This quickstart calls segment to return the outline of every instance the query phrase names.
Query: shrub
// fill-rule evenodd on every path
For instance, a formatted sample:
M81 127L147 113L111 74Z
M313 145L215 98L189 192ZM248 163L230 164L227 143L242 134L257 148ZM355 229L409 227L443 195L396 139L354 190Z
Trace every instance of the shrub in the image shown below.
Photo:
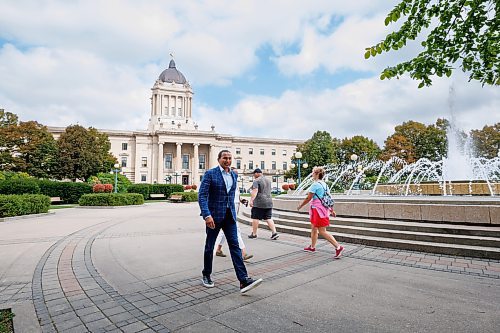
M74 204L79 202L78 201L83 194L92 193L92 186L86 183L67 182L63 182L46 180L40 180L38 183L40 187L40 193L46 195L50 197L59 197L66 203Z
M197 185L195 184L193 184L191 188L194 190L198 189L197 188Z
M103 193L105 190L105 188L104 184L95 184L92 189L93 193Z
M113 185L111 184L104 184L104 192L107 193L112 193L113 191Z
M180 192L184 191L184 189L183 185L175 184L152 184L154 185L150 185L150 194L164 194L166 199L167 198L174 192Z
M191 190L192 188L192 186L190 185L185 185L184 188L184 190Z
M99 173L95 176L90 177L88 181L87 182L92 185L95 183L110 184L114 184L115 176L113 173ZM120 193L126 193L128 189L132 184L129 179L125 176L119 173L117 175L117 191Z
M127 189L128 193L138 193L142 195L144 200L149 198L150 190L150 185L148 184L131 184Z
M296 186L294 183L290 183L292 184L287 184L289 185L289 189L291 190L295 190Z
M5 180L0 182L0 194L40 194L40 188L38 184L36 179L28 178L22 179L15 179Z
M5 217L25 215L29 214L46 213L48 212L50 205L50 199L48 196L37 194L24 194L20 195L0 195L0 217Z
M288 184L284 184L283 183L282 188L284 191L288 191L289 189L289 185Z
M198 193L194 191L190 191L186 192L174 192L170 194L173 195L178 195L182 196L182 201L189 202L194 202L198 201Z
M119 206L136 205L140 205L144 203L144 198L142 194L136 193L95 193L91 194L85 194L80 198L79 203L82 206Z

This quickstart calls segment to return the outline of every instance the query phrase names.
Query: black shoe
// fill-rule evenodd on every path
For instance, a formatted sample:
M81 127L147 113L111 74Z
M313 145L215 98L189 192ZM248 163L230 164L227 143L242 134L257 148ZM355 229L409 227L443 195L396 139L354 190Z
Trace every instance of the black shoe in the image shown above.
M240 293L246 293L246 292L255 288L261 284L263 280L262 279L262 278L255 280L251 278L248 277L245 282L240 282Z
M209 276L203 276L202 281L203 285L208 288L210 288L214 287L214 283Z
M248 238L253 239L257 238L257 235L254 235L252 232L249 236L248 234Z
M273 233L271 237L272 240L277 240L279 238L279 234L277 233Z

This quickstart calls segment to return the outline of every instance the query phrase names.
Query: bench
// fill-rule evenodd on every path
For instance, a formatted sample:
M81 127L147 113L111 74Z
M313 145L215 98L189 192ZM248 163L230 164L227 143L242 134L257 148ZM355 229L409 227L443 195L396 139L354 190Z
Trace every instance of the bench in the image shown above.
M165 196L165 194L159 193L161 194L152 193L151 195L150 193L150 198L164 198Z
M170 201L175 202L181 202L183 199L182 195L171 195L169 199Z
M60 197L50 197L50 200L51 204L55 203L59 203L63 201Z

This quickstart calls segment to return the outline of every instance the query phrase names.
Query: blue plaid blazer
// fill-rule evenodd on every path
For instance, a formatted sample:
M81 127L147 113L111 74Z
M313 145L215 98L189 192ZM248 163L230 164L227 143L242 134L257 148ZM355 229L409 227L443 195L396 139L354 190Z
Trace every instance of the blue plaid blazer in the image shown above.
M228 206L231 210L235 222L236 220L236 212L234 203L234 199L238 176L232 171L230 173L233 180L233 184L229 192L227 192L226 185L219 167L218 166L207 171L204 175L199 188L198 197L198 201L201 211L201 215L204 219L211 214L215 222L220 222L224 220L227 208Z

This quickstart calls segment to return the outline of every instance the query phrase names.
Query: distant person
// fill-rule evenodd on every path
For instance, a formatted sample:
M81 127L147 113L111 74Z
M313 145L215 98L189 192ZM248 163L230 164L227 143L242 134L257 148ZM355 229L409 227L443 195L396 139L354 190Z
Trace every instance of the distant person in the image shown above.
M257 238L257 233L259 222L259 220L264 220L268 225L272 233L271 238L272 240L276 240L279 236L276 230L275 225L272 219L272 211L273 205L271 191L271 181L262 175L262 170L258 168L254 170L253 175L255 179L251 188L251 193L250 206L252 207L251 211L252 225L252 233L248 237L251 239Z
M198 196L198 201L201 211L201 215L205 221L206 227L206 236L204 252L204 268L202 272L202 282L205 287L211 288L215 285L211 278L213 259L215 241L220 230L222 229L226 237L236 275L240 283L240 292L244 293L256 287L261 284L262 279L255 280L249 277L243 260L241 250L239 247L237 237L236 212L234 201L235 192L237 185L237 175L229 169L233 160L231 153L227 150L221 150L218 155L219 166L206 171L200 184Z
M313 169L312 176L315 181L309 189L308 194L301 204L298 205L297 210L299 210L308 203L311 202L309 211L311 226L311 245L305 248L304 251L309 252L316 252L316 245L318 238L318 234L324 238L335 247L335 254L334 258L340 258L345 248L339 244L332 235L329 234L326 229L329 225L329 215L336 216L333 209L324 206L321 200L324 196L326 191L328 191L327 184L322 180L325 174L324 168L320 167L314 167Z
M246 253L245 245L242 238L240 229L238 223L236 223L237 229L238 243L240 248L242 252L244 262L245 261L250 259L254 256ZM216 251L216 256L222 257L226 257L226 254L222 251L222 247L226 240L224 233L220 231L216 241L217 246ZM238 186L235 191L234 203L236 208L236 214L238 215L241 202L242 204L248 204L247 200L240 197L240 192ZM237 175L238 173L236 167L231 167L231 170Z

